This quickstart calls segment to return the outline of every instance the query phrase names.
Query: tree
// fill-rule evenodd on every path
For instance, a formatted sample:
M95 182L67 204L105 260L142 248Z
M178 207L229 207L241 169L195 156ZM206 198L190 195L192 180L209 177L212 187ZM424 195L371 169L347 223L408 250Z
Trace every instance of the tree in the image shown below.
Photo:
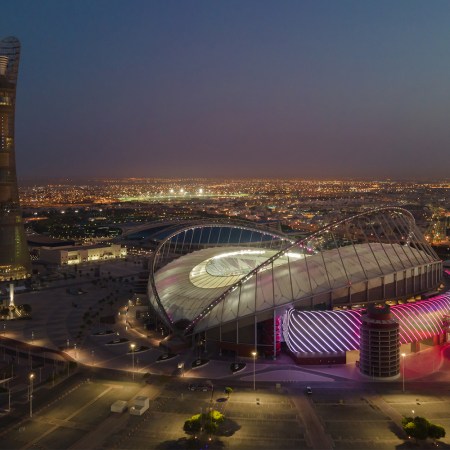
M416 426L414 422L409 422L403 425L403 429L407 435L411 437L415 437L416 433Z
M404 427L409 423L414 421L414 418L412 417L403 417L402 420L402 426Z
M204 428L205 432L211 435L214 434L216 434L218 430L218 425L216 422L210 421L205 423Z
M225 418L223 414L216 410L212 410L207 416L209 417L206 417L217 424L223 422Z
M209 435L217 433L219 428L219 424L225 420L224 415L218 411L214 410L207 413L193 415L190 419L186 420L184 424L183 429L187 434L195 434L199 433L203 429Z
M414 423L416 426L416 435L412 437L414 437L417 439L426 439L428 436L428 431L430 424L428 420L422 417L415 417L414 419Z
M226 387L225 390L224 390L227 395L227 398L229 398L231 393L233 392L233 389L230 387Z
M189 434L193 434L198 433L201 429L201 416L202 415L198 414L193 416L189 419L185 421L183 428L184 431Z
M414 438L423 440L428 437L434 440L442 438L446 435L445 429L441 426L430 423L428 420L422 417L404 417L402 420L403 429L407 435Z
M446 433L444 428L441 426L433 424L430 424L428 431L428 437L432 438L434 440L439 439L445 437Z

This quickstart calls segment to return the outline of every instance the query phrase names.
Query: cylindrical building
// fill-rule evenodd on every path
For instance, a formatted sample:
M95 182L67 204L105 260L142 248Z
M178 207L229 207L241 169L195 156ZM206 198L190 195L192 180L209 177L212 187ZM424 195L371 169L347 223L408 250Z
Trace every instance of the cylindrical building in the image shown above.
M16 89L20 51L20 43L15 37L8 37L0 41L0 281L7 281L26 278L31 274L31 263L24 231L17 184L15 156L14 126Z
M399 322L391 316L389 304L382 307L376 307L370 304L367 313L361 316L360 341L360 373L379 378L388 378L397 377L400 372L400 355Z

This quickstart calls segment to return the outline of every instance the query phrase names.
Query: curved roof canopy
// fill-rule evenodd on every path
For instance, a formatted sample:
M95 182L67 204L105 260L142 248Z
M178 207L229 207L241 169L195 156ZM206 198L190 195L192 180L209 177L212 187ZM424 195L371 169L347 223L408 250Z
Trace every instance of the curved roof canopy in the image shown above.
M262 238L258 246L254 242L231 246L225 245L214 245L206 248L198 246L194 248L183 240L183 246L179 242L182 231L163 242L157 249L149 284L151 303L164 317L168 325L172 326L178 322L186 323L185 332L201 331L254 314L291 305L309 304L312 297L332 292L338 295L354 295L370 286L375 287L388 282L401 279L407 270L409 274L418 272L419 267L426 266L439 260L417 229L409 212L399 208L385 208L361 214L328 226L304 239L292 242L280 235L275 235L270 239ZM206 233L209 225L202 225Z

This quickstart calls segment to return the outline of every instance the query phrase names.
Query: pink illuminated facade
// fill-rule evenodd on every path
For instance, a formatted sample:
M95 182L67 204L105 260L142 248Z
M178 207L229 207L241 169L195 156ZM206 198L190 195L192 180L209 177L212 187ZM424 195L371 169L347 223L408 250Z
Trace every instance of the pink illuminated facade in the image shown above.
M360 349L360 339L361 315L364 310L331 311L309 312L290 309L286 314L283 328L285 340L290 350L295 353L322 353L343 352ZM399 323L399 340L401 344L418 342L445 334L445 317L450 314L450 291L431 299L393 306L390 310L392 315Z

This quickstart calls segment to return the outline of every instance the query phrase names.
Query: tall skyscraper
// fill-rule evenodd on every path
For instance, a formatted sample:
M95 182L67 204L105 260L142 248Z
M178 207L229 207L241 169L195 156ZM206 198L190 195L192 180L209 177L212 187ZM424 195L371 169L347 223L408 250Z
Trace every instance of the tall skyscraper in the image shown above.
M31 262L24 231L21 208L20 207L16 173L14 129L16 89L20 52L20 43L16 37L8 37L0 41L0 281L6 281L27 278L31 272Z

